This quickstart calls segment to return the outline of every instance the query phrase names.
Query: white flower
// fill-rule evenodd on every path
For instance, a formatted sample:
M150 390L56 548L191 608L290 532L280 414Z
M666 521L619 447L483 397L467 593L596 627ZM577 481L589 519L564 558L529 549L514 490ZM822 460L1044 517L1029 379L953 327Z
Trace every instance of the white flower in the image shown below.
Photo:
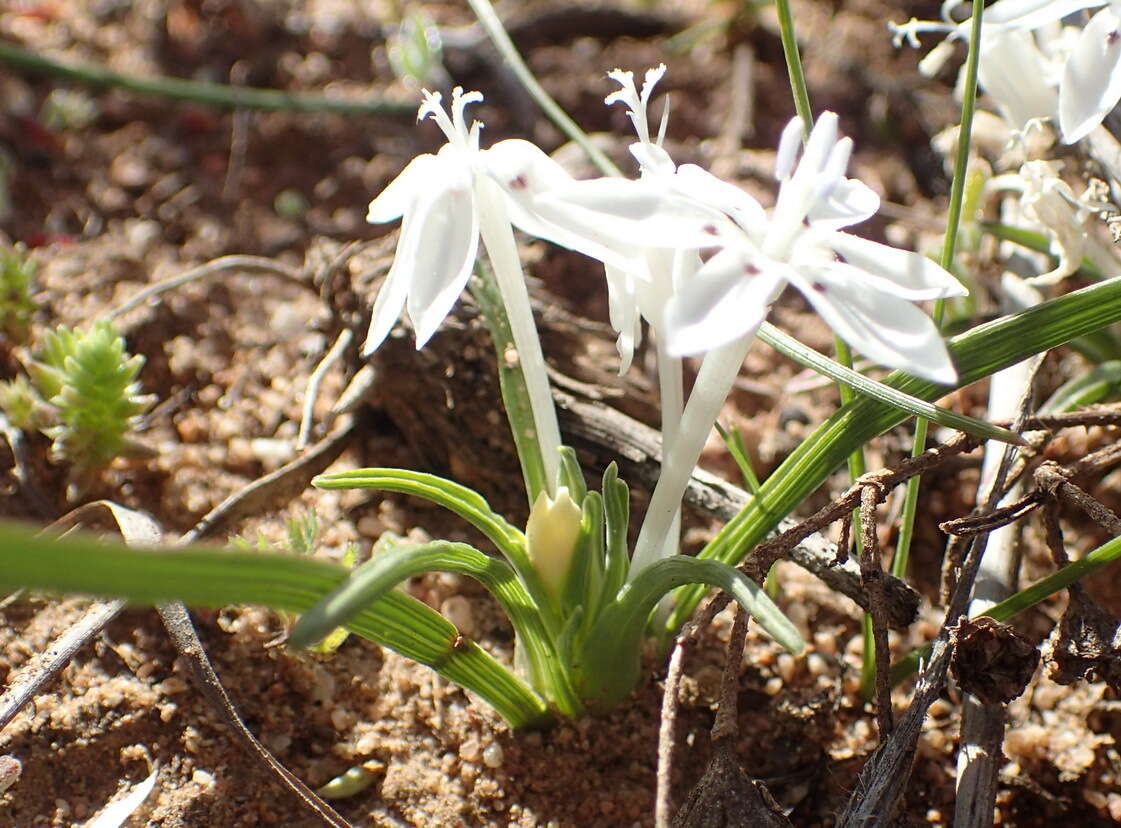
M468 130L464 118L464 107L483 98L479 92L464 93L458 86L453 92L452 118L442 108L440 94L424 91L424 100L418 111L418 120L431 116L448 138L448 143L436 154L423 154L414 159L370 204L367 219L372 223L385 223L404 218L393 264L375 302L365 352L370 354L383 342L404 308L414 327L418 349L426 343L449 312L469 279L477 254L479 238L479 220L474 182L473 159L479 152L479 125L476 121Z
M767 222L737 222L740 232L726 239L724 249L705 264L689 283L679 285L666 313L671 353L690 354L713 350L754 330L787 281L799 289L828 324L852 347L876 361L948 385L956 381L957 376L936 326L911 302L965 294L955 277L924 257L841 232L841 228L866 220L878 209L879 199L871 189L844 175L852 149L851 138L838 139L837 116L827 111L818 119L799 163L795 164L803 127L799 118L792 120L783 133L776 161L776 178L781 182L776 204ZM709 202L727 201L730 216L758 215L762 209L746 194L704 173Z
M982 87L991 94L1015 126L1022 127L1029 119L1056 117L1064 143L1076 143L1096 128L1121 99L1121 0L1000 0L984 11L980 79ZM949 37L924 60L928 69L935 69L948 54L948 39L968 36L969 21L958 24L912 20L901 26L891 25L897 46L905 39L916 46L918 32L945 31ZM1054 31L1058 21L1077 12L1101 7L1075 37L1068 37L1067 30ZM1014 32L1025 33L1036 29L1038 43L1023 35L1009 37ZM1057 104L1053 97L1053 87L1058 86ZM952 1L945 9L958 5Z
M1089 134L1121 99L1121 3L1113 2L1096 13L1083 29L1081 34L1071 47L1070 55L1065 66L1059 92L1059 121L1064 143L1074 143Z
M474 122L468 129L464 113L466 105L483 101L478 91L464 93L458 86L454 91L450 117L442 107L440 94L425 91L417 120L429 117L435 121L449 141L435 154L423 154L415 158L369 205L367 220L378 224L404 218L394 261L375 302L365 353L371 353L383 342L404 309L413 325L418 350L428 341L451 310L470 277L478 250L481 223L488 218L514 224L534 235L580 251L599 260L620 265L628 260L629 248L616 242L609 232L572 233L533 213L532 200L540 193L573 183L570 174L532 143L517 139L503 140L487 150L479 150L480 123ZM492 187L481 184L483 177L495 182L503 195L496 196Z
M533 201L537 214L585 238L609 237L616 248L628 254L623 261L605 259L610 320L618 335L622 372L629 366L639 334L639 317L647 319L656 330L661 327L664 310L677 280L700 265L695 250L716 245L728 222L723 212L692 197L687 176L678 175L690 165L679 169L662 146L666 122L665 114L657 137L652 136L647 111L654 88L667 69L664 64L646 71L640 92L631 72L615 69L607 75L621 87L604 99L606 104L624 103L639 140L628 148L640 166L640 179L604 178L552 187Z

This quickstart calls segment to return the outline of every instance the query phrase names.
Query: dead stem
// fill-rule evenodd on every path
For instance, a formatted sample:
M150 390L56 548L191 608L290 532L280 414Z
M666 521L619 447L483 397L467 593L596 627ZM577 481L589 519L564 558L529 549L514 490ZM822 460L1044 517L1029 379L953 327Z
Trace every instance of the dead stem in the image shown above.
M863 552L860 565L864 584L869 595L871 620L875 652L875 674L876 714L880 741L886 740L893 729L890 674L890 654L885 616L883 574L882 562L880 555L876 518L876 506L884 496L884 492L874 485L866 485L861 492L860 517L863 541Z

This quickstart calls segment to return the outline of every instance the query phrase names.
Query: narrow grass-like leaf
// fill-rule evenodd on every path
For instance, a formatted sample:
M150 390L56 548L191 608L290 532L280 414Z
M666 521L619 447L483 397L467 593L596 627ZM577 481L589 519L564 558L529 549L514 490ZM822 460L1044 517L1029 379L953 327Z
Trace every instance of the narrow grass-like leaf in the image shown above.
M229 604L257 604L293 613L303 613L347 578L349 571L338 565L312 559L273 554L236 552L206 547L186 547L172 551L145 550L78 536L57 540L38 536L30 529L0 522L0 589L24 588L124 598L135 604L155 604L177 600L191 605L217 607ZM543 700L527 685L472 641L460 637L455 627L431 608L401 592L390 591L350 620L348 629L433 669L451 681L479 695L515 728L544 724L551 717Z
M553 481L547 479L546 463L538 440L530 395L519 360L509 360L506 355L516 352L511 324L493 270L481 260L476 263L475 276L470 283L471 294L479 305L496 353L501 396L521 467L529 507L532 508L540 491L552 492Z
M1113 360L1094 366L1087 372L1064 383L1039 409L1039 414L1052 414L1075 410L1098 403L1121 393L1121 361Z
M493 543L517 571L532 570L525 548L524 534L492 509L483 496L469 488L437 476L403 469L385 468L365 468L349 471L319 475L312 480L312 485L324 489L369 489L402 493L422 498L448 509L478 529Z
M612 461L604 472L601 491L604 500L606 545L604 582L603 591L604 601L612 601L625 582L629 567L628 535L629 527L629 488L625 482L619 479L616 462Z
M539 610L512 567L504 561L486 555L468 544L440 540L417 545L401 544L376 556L353 571L350 577L306 612L291 631L288 644L297 650L309 646L337 627L346 625L362 610L409 578L429 572L447 572L466 575L479 581L499 602L517 633L519 646L523 647L535 678L534 684L542 690L565 716L579 716L582 711L553 649Z
M701 556L733 563L740 561L786 515L842 464L853 449L904 420L907 416L898 409L868 397L862 397L842 407L814 431L762 485L760 495L753 498L702 551ZM975 328L948 341L948 347L959 374L959 387L976 381L1024 359L1121 320L1121 278L1096 284ZM895 371L883 383L921 399L935 399L947 392L945 387ZM661 637L665 640L685 622L703 596L704 589L690 588L680 591L674 612L669 617Z
M1023 440L1012 431L976 418L954 412L904 393L897 389L868 377L813 350L769 323L764 323L757 334L759 338L789 358L865 395L910 414L928 419L934 422L987 440L991 439L1014 444L1023 444Z
M730 566L719 562L680 555L662 559L643 570L620 591L617 601L605 607L584 642L573 666L579 693L591 711L609 710L623 700L637 683L640 666L641 642L650 613L665 594L682 585L699 583L725 590L780 644L796 654L803 649L804 643L798 631L758 585Z

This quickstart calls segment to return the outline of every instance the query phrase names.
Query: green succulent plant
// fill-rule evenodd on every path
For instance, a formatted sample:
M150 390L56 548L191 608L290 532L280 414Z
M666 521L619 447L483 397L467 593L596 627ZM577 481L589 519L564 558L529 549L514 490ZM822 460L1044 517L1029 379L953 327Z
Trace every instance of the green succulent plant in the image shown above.
M31 318L38 307L32 299L34 279L37 268L36 263L26 257L26 251L22 245L10 246L0 245L0 332L15 342L26 342L29 335Z
M39 396L53 409L53 423L41 429L51 439L53 456L71 465L71 481L81 489L86 487L97 473L116 457L134 453L136 445L128 436L155 398L141 393L137 378L145 360L143 356L128 354L124 340L108 322L101 321L86 331L75 331L62 326L47 334L38 357L27 366Z

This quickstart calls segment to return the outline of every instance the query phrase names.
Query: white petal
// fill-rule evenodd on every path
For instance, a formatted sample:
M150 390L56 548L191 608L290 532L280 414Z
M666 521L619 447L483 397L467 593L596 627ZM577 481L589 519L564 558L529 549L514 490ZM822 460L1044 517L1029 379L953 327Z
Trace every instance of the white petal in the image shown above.
M632 180L603 178L577 182L545 193L533 200L538 215L546 221L590 238L611 239L617 244L639 247L707 247L717 245L720 234L734 231L723 213L680 195L653 179Z
M412 277L414 264L407 251L415 250L417 244L410 239L421 231L415 220L415 215L410 213L405 216L400 232L394 260L377 296L373 306L368 336L363 348L363 355L368 356L378 348L389 334L404 308Z
M505 192L511 223L526 233L579 252L620 269L626 268L639 254L638 249L592 227L581 224L573 226L552 220L537 208L535 199L540 194L563 189L577 183L564 168L532 143L519 139L508 139L479 154L479 165Z
M1108 0L999 0L983 12L983 20L987 31L998 26L1020 27L1026 29L1034 29L1067 16L1081 10L1105 5ZM968 31L969 20L961 24Z
M1037 46L1034 35L1030 31L1017 29L995 33L986 40L979 62L978 79L985 91L996 103L1001 112L1016 128L1023 129L1031 119L1054 117L1057 110L1057 92L1047 81L1048 71L1046 59Z
M727 214L750 236L761 236L764 231L767 218L764 208L748 193L736 186L724 181L701 167L691 164L685 164L678 168L675 179L675 188L684 194Z
M630 145L629 150L634 158L638 161L644 174L665 175L672 175L676 167L670 155L661 147L653 143L636 142Z
M413 159L402 171L369 205L367 219L368 223L388 223L401 217L408 211L411 204L427 189L439 185L436 172L440 166L435 156L430 154L422 154Z
M775 161L775 178L780 181L788 178L793 170L795 162L802 145L803 123L801 117L795 116L786 124L781 135Z
M722 251L707 262L672 298L666 308L664 331L658 333L666 337L667 349L671 356L688 356L708 351L732 341L756 329L768 313L770 305L788 269L770 262L764 268L749 260L742 249L730 248Z
M620 358L619 375L627 372L633 360L634 351L641 334L641 326L635 293L636 285L634 275L624 270L607 265L605 269L608 292L608 301L609 321L618 335L616 343Z
M841 178L832 189L827 198L817 200L810 209L807 216L815 227L831 230L835 230L865 221L877 212L880 206L880 199L877 193L858 179Z
M413 263L412 280L407 301L407 309L415 331L417 348L422 348L451 310L470 276L477 252L479 231L474 192L469 170L448 170L450 177L443 191L417 205L416 221L421 229L409 240L416 245L407 253Z
M841 255L850 265L887 284L877 287L905 299L924 300L967 295L968 291L955 277L928 258L919 254L870 241L850 234L838 232L823 237L823 243Z
M943 384L956 384L957 375L940 334L929 317L907 300L869 289L866 283L849 281L847 269L824 269L807 274L799 272L790 279L802 292L828 325L854 349L877 362Z
M1112 7L1107 7L1094 15L1076 41L1065 67L1059 93L1059 107L1060 125L1064 143L1073 143L1084 137L1096 127L1121 98L1121 34L1118 30L1120 22Z

